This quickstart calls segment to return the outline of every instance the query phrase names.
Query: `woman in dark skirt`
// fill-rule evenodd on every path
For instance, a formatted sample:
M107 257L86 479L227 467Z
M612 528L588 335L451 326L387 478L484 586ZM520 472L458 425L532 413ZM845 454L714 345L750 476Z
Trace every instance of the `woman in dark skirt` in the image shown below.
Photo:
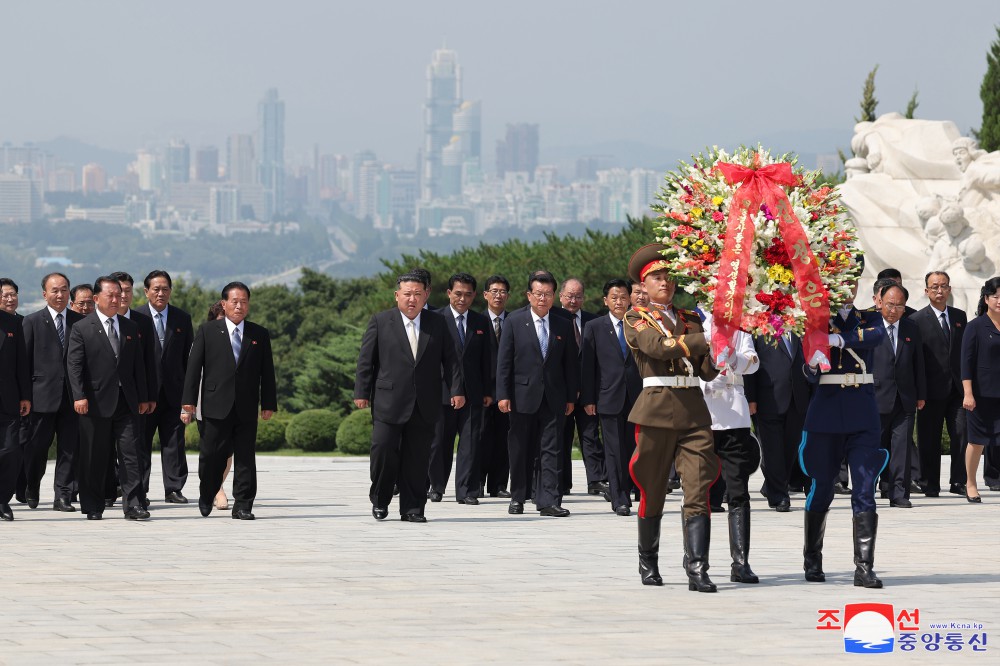
M967 432L968 446L966 454L967 479L966 498L971 503L981 503L976 480L981 457L986 446L1000 447L1000 277L992 277L982 287L975 318L968 325L963 337L961 370L964 392L963 407L969 411L967 418Z

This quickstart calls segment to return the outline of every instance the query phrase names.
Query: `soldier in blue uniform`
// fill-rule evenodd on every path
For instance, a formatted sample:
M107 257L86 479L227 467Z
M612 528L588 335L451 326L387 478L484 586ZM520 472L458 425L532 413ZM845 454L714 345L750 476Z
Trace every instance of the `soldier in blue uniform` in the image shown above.
M882 583L872 570L878 519L875 501L875 484L888 459L887 452L879 448L880 422L873 381L874 351L886 333L881 318L877 313L857 311L850 302L833 315L830 325L830 371L821 371L818 351L802 369L809 381L818 385L808 407L799 454L802 468L814 481L805 505L804 532L804 562L805 580L823 583L822 552L827 514L834 495L834 487L842 462L846 459L851 472L855 574L853 585L881 589Z

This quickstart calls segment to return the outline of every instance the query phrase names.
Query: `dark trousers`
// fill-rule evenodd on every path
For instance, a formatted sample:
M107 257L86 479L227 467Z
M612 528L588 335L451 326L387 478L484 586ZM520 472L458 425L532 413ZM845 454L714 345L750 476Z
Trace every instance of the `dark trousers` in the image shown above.
M508 449L507 442L509 427L509 414L500 412L495 403L489 407L483 410L483 423L481 431L481 444L480 448L481 466L481 484L487 493L494 497L500 490L507 490L509 474Z
M720 477L710 490L711 505L717 505L722 502L723 494L727 496L726 500L730 508L749 505L750 497L748 486L749 478L759 467L761 462L761 452L760 447L749 427L725 430L713 430L714 449L721 462L721 470Z
M510 427L508 437L512 500L524 504L529 494L529 486L532 482L535 458L539 460L539 469L534 490L535 503L539 509L559 505L561 501L559 482L561 478L564 411L555 411L543 400L537 412L527 413L514 411L510 413Z
M909 498L911 475L911 454L910 439L914 422L914 413L905 411L898 397L893 411L887 414L880 414L881 424L880 447L888 452L889 458L888 464L882 475L882 482L887 487L889 499L893 501Z
M30 412L27 421L27 443L24 453L25 492L27 497L39 498L40 485L46 471L48 452L55 437L57 448L54 481L55 498L70 501L76 490L76 480L75 459L79 446L79 417L68 399L64 399L58 411L53 413Z
M393 495L394 487L398 486L400 515L413 514L423 514L426 503L427 472L436 423L425 421L415 405L408 421L400 424L391 424L375 419L373 423L372 445L370 457L370 472L371 478L370 499L374 507L388 507Z
M22 468L22 445L20 436L19 417L0 415L0 504L8 504L15 493L19 473Z
M635 425L627 421L627 416L630 410L625 410L619 414L598 414L604 446L605 462L610 496L613 510L623 506L630 507L634 483L631 477L629 466L635 450Z
M251 512L257 491L255 448L258 421L256 417L251 420L242 420L236 416L235 406L226 417L221 419L210 418L203 415L203 432L200 442L199 467L199 493L201 502L212 503L222 485L226 462L233 455L233 512L240 508Z
M165 494L182 491L188 476L188 467L185 454L184 424L180 419L180 407L169 406L161 390L155 411L150 415L142 417L143 432L141 456L143 464L143 485L144 495L148 495L149 489L154 432L159 431L161 451L161 466Z
M436 424L434 438L431 449L428 470L428 485L431 490L443 494L446 490L452 467L456 435L458 439L458 447L455 482L455 494L457 501L470 497L478 498L480 487L480 429L482 418L482 407L467 403L462 409L456 410L449 405L442 406L442 416Z
M943 399L927 400L923 409L917 412L916 420L917 434L917 446L920 457L920 470L925 492L934 493L940 492L942 426L946 426L951 443L950 484L962 484L966 483L965 450L967 446L966 429L966 415L962 405L962 394L954 390L948 397Z
M604 461L604 453L599 434L599 418L587 415L581 404L577 403L573 411L568 417L564 417L562 446L561 453L560 494L567 494L572 487L572 452L575 431L578 435L586 473L588 486L608 479Z
M888 454L879 448L880 433L874 429L849 433L827 433L805 432L800 449L800 457L804 470L813 480L812 488L806 499L805 510L825 513L829 508L834 495L833 485L839 474L842 461L846 460L850 470L852 485L852 509L855 514L877 510L874 495L875 483L887 461Z
M140 466L137 448L139 433L139 416L131 411L123 395L120 392L116 409L112 417L97 417L89 414L79 417L79 443L78 460L80 507L83 513L104 513L105 484L110 458L117 447L119 481L122 488L122 506L124 510L131 506L139 506L141 494Z
M789 484L801 485L801 480L797 461L798 448L801 443L805 414L795 409L794 402L786 413L779 415L765 415L758 413L753 419L760 445L761 455L761 465L764 481L761 491L766 496L771 507L776 506L789 498Z
M985 483L989 487L1000 485L1000 447L988 446L984 450L984 461L983 474Z

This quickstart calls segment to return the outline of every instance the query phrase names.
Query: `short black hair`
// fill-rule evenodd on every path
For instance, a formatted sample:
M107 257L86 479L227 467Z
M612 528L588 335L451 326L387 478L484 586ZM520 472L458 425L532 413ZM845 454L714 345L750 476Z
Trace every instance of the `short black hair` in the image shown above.
M629 277L626 282L629 289L630 294L634 293L634 288L638 286L641 287L642 283L634 280Z
M909 294L907 289L893 280L891 283L885 286L880 290L879 294L880 298L884 298L886 293L890 290L894 288L901 290L904 296L904 300L909 300Z
M44 292L46 288L46 284L49 279L53 277L60 277L66 280L67 285L69 285L70 281L68 277L64 274L60 272L53 272L44 276L41 281L41 286Z
M414 276L424 285L425 289L429 289L431 287L432 279L431 273L427 270L421 267L415 267L406 272L409 275Z
M156 278L165 278L168 283L168 285L172 290L172 280L168 272L164 270L153 270L144 278L144 287L148 289L152 280Z
M988 308L985 301L987 297L996 293L1000 288L1000 276L996 277L992 277L986 281L981 289L979 300L977 305L976 316L981 316L987 313Z
M527 291L531 291L533 284L537 282L543 284L547 284L552 286L554 293L558 288L558 284L555 278L550 272L543 270L536 270L529 274L527 286Z
M607 297L611 289L618 287L625 288L631 295L630 283L621 278L611 278L603 285L603 295Z
M494 284L503 284L504 287L509 293L510 289L510 283L504 276L500 275L490 275L486 280L484 289L488 291Z
M877 274L876 279L879 280L886 278L891 278L895 279L902 280L901 272L897 269L891 267L882 270Z
M925 278L925 287L928 285L930 277L936 275L943 275L948 281L950 286L950 277L947 272L939 270L934 270L926 273Z
M134 285L135 283L134 279L129 273L122 271L118 271L110 274L111 278L118 281L119 283L124 282Z
M403 282L414 282L419 283L424 286L425 290L427 287L427 283L425 283L421 275L420 275L411 271L399 275L397 278L397 288L400 287Z
M19 293L19 289L17 284L10 278L4 277L0 277L0 287L7 286L12 287L15 293Z
M472 275L462 272L453 274L449 279L448 286L449 291L453 289L456 282L467 284L471 284L473 292L475 292L477 288L477 284L476 279Z
M221 294L223 300L228 300L230 291L234 289L239 289L244 291L247 295L249 301L251 292L249 287L245 283L238 281L234 281L229 283L222 289Z
M82 290L86 290L93 293L93 289L91 285L87 284L78 284L80 285L73 286L70 291L70 295L71 301L75 301L78 293Z
M93 293L96 295L101 293L103 284L108 283L113 284L121 289L120 284L121 280L115 276L116 274L106 275L98 277L95 281L93 287Z
M873 296L881 296L884 290L887 286L894 285L898 286L898 283L894 279L890 278L878 278L873 285Z

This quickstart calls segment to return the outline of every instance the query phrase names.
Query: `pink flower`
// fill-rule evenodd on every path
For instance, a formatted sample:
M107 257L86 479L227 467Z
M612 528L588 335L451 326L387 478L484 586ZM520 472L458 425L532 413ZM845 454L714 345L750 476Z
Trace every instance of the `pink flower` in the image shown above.
M722 222L725 220L725 216L720 212L717 211L713 212L712 217L713 221L718 222Z

